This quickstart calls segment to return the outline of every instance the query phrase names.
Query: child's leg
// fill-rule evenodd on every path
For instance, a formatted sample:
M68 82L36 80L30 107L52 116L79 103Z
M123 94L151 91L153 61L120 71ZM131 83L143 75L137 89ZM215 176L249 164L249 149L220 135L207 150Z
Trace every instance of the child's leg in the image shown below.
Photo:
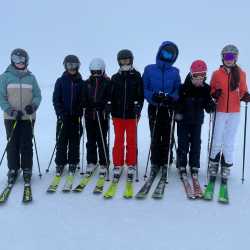
M201 141L201 129L202 125L200 124L196 124L198 125L190 125L189 129L190 133L190 148L189 159L189 163L190 169L192 174L198 173L198 169L200 168L200 159Z
M179 168L179 170L185 172L186 174L187 156L187 155L189 151L189 126L186 124L181 123L183 122L178 122L177 127L178 144L177 155L177 168Z
M113 151L113 163L115 167L118 166L123 166L124 164L124 146L125 140L124 142L125 126L125 120L117 118L113 118L113 123L114 127L115 137Z
M136 166L137 162L137 152L136 131L137 128L136 119L128 119L124 122L126 123L125 127L126 125L126 162L127 166Z
M96 165L97 163L97 132L99 128L98 127L97 120L87 119L86 117L85 122L87 138L86 148L87 150L87 163L89 164L91 163Z

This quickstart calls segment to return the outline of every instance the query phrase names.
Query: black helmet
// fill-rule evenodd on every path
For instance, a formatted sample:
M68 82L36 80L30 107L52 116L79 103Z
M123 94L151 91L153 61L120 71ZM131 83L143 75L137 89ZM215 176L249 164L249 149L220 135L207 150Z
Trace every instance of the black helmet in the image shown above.
M16 65L14 64L23 63L27 68L29 61L29 56L27 52L23 49L19 48L15 49L11 52L11 63L14 67Z
M64 59L63 64L66 70L69 69L76 69L78 70L80 66L80 61L78 57L74 55L67 55ZM69 66L71 67L68 67Z
M126 49L122 49L124 50L119 51L117 55L118 64L120 60L123 59L129 59L131 60L131 64L133 64L133 60L134 58L133 54L130 50Z

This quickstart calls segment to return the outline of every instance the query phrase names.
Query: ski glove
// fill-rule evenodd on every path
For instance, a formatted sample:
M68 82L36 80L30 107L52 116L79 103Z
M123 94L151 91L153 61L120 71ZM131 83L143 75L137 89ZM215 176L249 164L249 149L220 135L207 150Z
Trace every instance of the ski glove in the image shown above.
M153 93L152 97L152 101L158 104L164 103L163 102L165 98L165 94L163 92L159 92L157 93Z
M164 105L170 108L172 108L174 104L174 101L172 97L167 94L166 94L164 99L163 102Z
M107 116L111 113L112 109L112 106L110 101L106 103L108 104L105 105L105 115Z
M250 95L247 91L241 99L241 101L246 102L246 103L250 102Z
M214 99L219 100L217 99L221 96L222 92L222 89L216 89L214 93L211 94Z
M179 113L176 113L175 116L175 121L178 122L182 121L183 119L183 114Z
M141 105L139 104L135 104L134 109L135 114L138 118L140 116L141 110Z
M18 110L12 109L8 114L15 119L15 120L20 121L24 115L24 113L20 110Z
M207 113L214 113L216 110L216 103L215 102L211 100L208 104L206 108Z
M26 107L25 105L25 110L28 115L32 115L36 110L36 109L35 105L27 105Z

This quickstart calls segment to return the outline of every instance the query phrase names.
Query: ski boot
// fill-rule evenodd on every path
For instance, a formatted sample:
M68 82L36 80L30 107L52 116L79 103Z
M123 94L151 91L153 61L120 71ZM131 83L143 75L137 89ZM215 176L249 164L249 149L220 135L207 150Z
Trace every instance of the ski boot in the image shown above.
M100 165L99 173L99 177L105 177L107 173L107 167L103 165Z
M62 165L57 165L56 168L56 176L61 176L63 174L64 168L66 166Z
M69 175L74 175L76 171L77 165L75 164L69 164Z
M8 178L8 185L13 186L13 185L15 182L18 176L18 170L12 169L11 168L8 172L7 176Z
M181 181L182 180L185 178L187 178L187 171L185 166L180 166L179 169L179 173Z
M136 171L135 166L128 166L127 176L127 180L131 182L133 181L135 172Z
M32 173L31 171L33 170L29 169L23 169L23 177L25 185L30 185Z
M90 163L88 165L87 163L86 170L86 174L87 176L91 176L96 167L96 164Z
M113 180L114 182L118 181L121 175L122 167L120 166L115 166L113 170Z
M213 159L210 158L208 173L209 171L209 181L214 182L215 182L219 167L219 160L217 158Z
M158 173L160 170L160 166L155 164L152 164L151 167L150 171L149 178L155 178L155 177Z
M221 166L221 183L223 184L227 184L228 177L230 176L230 166L231 168L232 164L223 163Z

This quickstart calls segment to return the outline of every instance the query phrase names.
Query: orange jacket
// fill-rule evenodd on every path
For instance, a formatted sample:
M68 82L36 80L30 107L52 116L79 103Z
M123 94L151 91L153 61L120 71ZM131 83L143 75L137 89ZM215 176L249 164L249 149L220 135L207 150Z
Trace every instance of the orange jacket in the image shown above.
M215 89L219 89L223 90L221 95L218 99L217 106L217 112L224 112L228 113L235 112L240 112L240 100L243 96L248 90L246 82L246 73L242 70L240 68L240 80L239 87L231 92L230 87L230 81L231 73L228 73L226 69L222 66L217 70L213 73L210 85L211 85L211 94L212 94L217 90Z

